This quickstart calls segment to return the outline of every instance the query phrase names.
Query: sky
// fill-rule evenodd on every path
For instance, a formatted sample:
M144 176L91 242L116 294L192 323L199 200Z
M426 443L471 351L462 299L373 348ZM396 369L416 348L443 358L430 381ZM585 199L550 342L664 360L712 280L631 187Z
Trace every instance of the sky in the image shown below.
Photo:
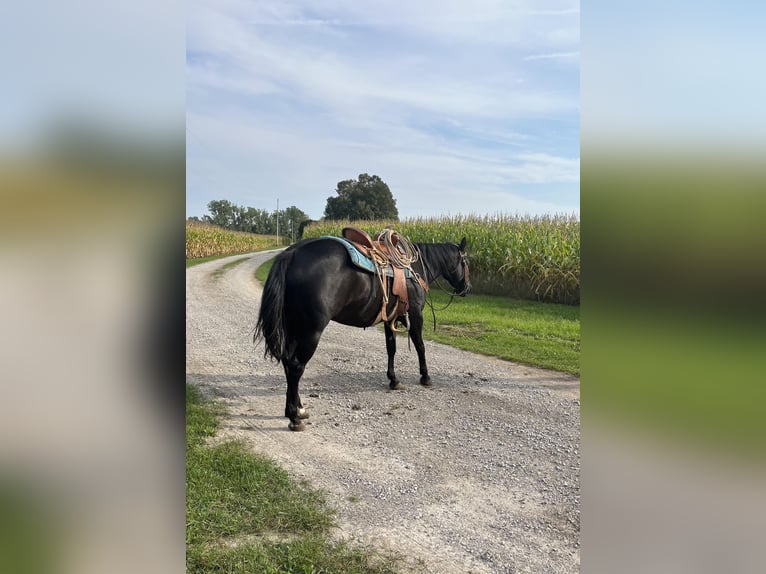
M766 99L766 74L762 73L766 41L763 31L766 20L766 3L749 0L742 2L682 2L662 0L645 0L640 3L614 2L610 0L591 0L586 5L581 21L583 66L581 70L581 144L588 153L591 145L613 152L627 147L628 157L643 150L654 153L659 148L671 156L684 153L694 147L713 145L723 154L757 154L762 159L766 132L766 116L763 112L763 103Z
M120 3L91 0L33 0L24 2L4 2L0 22L0 67L3 71L0 113L0 155L33 150L44 144L62 121L85 124L86 128L98 129L117 140L126 137L150 140L152 144L183 134L186 84L184 61L186 23L183 0L135 0Z
M390 187L401 217L506 213L516 214L579 213L579 2L566 1L483 0L446 2L442 0L371 1L197 0L188 4L186 66L187 216L203 216L209 200L226 199L236 204L269 210L295 205L317 220L339 182L366 173L380 176Z

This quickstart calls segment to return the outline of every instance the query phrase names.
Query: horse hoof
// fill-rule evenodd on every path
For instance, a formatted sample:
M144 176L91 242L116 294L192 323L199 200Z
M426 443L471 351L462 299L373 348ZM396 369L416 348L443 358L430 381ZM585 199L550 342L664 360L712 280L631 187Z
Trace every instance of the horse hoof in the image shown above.
M288 424L288 428L292 431L298 432L303 431L305 430L306 426L306 425L301 422L295 423L291 422Z
M425 387L430 387L432 386L432 382L430 378L431 377L422 377L420 381L420 384Z
M397 381L398 382L393 383L393 382L389 384L390 389L393 390L404 390L404 385Z
M309 414L305 408L300 408L298 411L298 417L301 419L308 419L310 415Z

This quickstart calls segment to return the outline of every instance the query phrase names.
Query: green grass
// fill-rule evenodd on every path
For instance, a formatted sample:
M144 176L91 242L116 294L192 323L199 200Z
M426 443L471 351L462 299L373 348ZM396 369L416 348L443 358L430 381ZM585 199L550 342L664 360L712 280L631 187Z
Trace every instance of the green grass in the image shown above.
M437 328L433 331L433 320L430 306L424 309L424 338L466 350L496 357L511 361L564 372L580 376L580 306L574 306L513 299L507 297L471 294L464 298L456 298L448 308L441 310L449 300L449 296L432 285L432 300L436 310ZM256 276L262 284L268 275L273 258L256 269Z
M213 278L220 278L224 273L226 271L240 264L249 259L249 257L244 257L237 259L227 263L222 266L212 273Z
M255 272L255 277L264 285L274 261L274 258L271 258L257 268Z
M766 393L763 377L766 370L766 339L761 325L756 320L749 324L735 319L715 317L696 317L676 310L644 305L639 309L615 303L588 310L585 362L589 397L585 414L643 427L667 440L668 436L680 437L703 446L731 454L766 454L766 419L763 415Z
M205 440L215 435L223 410L202 399L196 388L188 385L186 391L186 523L187 573L225 572L236 573L310 574L321 572L344 574L397 574L401 559L395 556L382 556L376 552L350 548L347 544L330 541L329 535L333 522L333 514L321 493L291 479L286 472L269 459L253 452L243 442L231 441L210 445Z
M65 542L71 540L69 531L71 520L66 520L69 516L63 515L58 492L54 492L36 480L29 480L30 476L26 473L13 471L9 464L0 475L0 572L13 572L46 573L60 571L62 563L71 557L71 548Z
M513 299L505 297L471 294L464 298L455 298L450 306L442 310L449 300L449 296L432 286L432 298L436 313L437 330L433 331L433 316L427 304L424 313L423 338L466 350L492 356L511 361L566 372L577 376L580 372L580 307Z
M273 247L268 247L264 249L246 252L239 254L240 253L221 255L215 255L206 257L190 259L186 259L186 268L188 268L203 263L215 260L234 256L235 255L247 255L265 250L273 249ZM214 273L215 276L219 276L225 270L235 266L243 262L248 257L243 257L232 262L226 264L219 270ZM268 275L268 269L270 269L272 260L269 260L269 265L265 275Z
M226 255L217 255L199 258L190 259L186 259L186 268L207 262L231 256L231 253Z

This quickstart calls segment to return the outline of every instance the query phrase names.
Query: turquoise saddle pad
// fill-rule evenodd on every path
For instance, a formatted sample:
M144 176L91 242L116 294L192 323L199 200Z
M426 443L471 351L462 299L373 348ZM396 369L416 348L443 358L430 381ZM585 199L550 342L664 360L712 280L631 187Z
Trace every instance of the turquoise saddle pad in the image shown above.
M336 240L346 247L347 251L352 262L359 268L371 273L376 273L376 270L374 262L355 247L353 243L341 237L325 235L323 238ZM393 270L390 264L384 268L385 275L391 277L393 276ZM405 269L405 278L409 279L413 277L413 276L409 269Z

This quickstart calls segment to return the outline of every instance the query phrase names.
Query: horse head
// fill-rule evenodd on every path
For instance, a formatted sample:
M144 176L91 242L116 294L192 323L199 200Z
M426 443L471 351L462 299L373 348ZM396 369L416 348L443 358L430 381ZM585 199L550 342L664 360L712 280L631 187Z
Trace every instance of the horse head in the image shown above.
M454 259L448 267L443 272L444 276L453 288L453 294L464 297L470 292L471 288L469 277L469 271L468 260L466 250L466 237L463 237L459 245L450 244L457 248L454 255Z

